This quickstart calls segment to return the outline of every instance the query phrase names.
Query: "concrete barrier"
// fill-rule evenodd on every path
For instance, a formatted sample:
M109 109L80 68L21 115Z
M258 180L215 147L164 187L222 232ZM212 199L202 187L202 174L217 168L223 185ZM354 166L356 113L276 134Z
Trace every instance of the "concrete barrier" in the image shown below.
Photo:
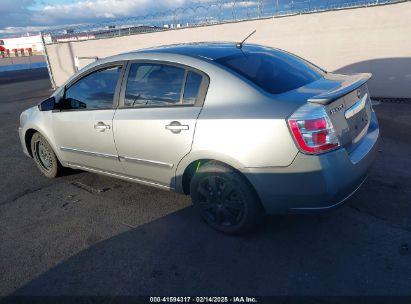
M75 71L74 60L75 56L83 57L92 56L104 57L124 52L155 46L178 43L209 41L240 41L253 30L257 30L256 34L251 37L248 42L281 48L305 58L329 71L346 72L371 72L374 76L369 85L372 97L383 97L411 98L411 1L393 4L323 12L282 17L227 23L223 24L180 29L104 39L51 44L47 46L51 67L56 85L60 85ZM84 65L89 62L84 60L79 63Z

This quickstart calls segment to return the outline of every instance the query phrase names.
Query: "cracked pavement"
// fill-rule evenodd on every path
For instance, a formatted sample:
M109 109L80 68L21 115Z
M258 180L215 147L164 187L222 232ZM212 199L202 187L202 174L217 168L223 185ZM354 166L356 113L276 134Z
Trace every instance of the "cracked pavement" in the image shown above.
M271 216L259 232L237 237L225 236L207 227L196 215L188 197L170 192L84 172L75 172L57 179L48 179L40 174L33 161L21 152L17 131L20 112L49 95L50 84L45 73L36 72L34 79L9 83L0 86L0 296L15 295L236 295L411 295L411 131L411 104L383 103L375 107L379 117L381 128L380 152L367 180L359 191L342 207L328 212L308 215Z

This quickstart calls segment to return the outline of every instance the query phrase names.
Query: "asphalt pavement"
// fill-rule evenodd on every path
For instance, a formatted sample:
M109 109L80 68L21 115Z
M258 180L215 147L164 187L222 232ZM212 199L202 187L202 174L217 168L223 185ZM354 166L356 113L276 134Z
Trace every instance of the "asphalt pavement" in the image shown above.
M357 295L411 295L411 103L385 103L375 106L381 124L381 140L378 156L363 187L342 207L323 213L306 215L270 216L259 231L243 236L232 237L214 231L199 219L187 196L85 172L74 172L58 179L48 179L40 174L33 161L22 153L17 132L20 112L50 95L50 83L46 77L22 75L0 85L0 296L11 295L150 295L154 296L169 295Z

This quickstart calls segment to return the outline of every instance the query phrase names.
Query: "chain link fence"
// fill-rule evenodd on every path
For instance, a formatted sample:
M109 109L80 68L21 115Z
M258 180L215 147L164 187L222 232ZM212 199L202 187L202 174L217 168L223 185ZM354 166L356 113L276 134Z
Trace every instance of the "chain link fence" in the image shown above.
M358 7L381 5L393 3L409 1L410 0L294 0L222 0L218 1L209 1L186 7L180 7L142 16L132 17L112 20L101 23L84 24L75 26L66 26L66 27L43 32L44 41L47 44L62 42L95 39L115 37L157 31L161 31L185 27L191 27L246 20L258 19L279 16L284 16Z

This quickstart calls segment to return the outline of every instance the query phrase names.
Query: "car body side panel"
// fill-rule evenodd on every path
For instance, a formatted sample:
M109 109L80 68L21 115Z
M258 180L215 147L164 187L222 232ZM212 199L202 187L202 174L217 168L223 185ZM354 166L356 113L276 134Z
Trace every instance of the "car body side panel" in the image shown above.
M210 77L210 85L203 108L198 119L193 144L192 151L213 150L223 155L229 155L240 163L247 167L281 166L281 167L290 165L298 151L292 138L285 119L304 102L296 93L282 94L283 99L278 99L274 96L265 94L248 83L237 77L233 79L225 77L226 70L218 69L222 71Z
M200 160L208 159L217 160L230 166L234 168L242 168L245 166L240 162L234 158L230 155L222 153L218 151L208 150L199 150L195 149L197 150L193 150L182 159L178 165L176 169L176 174L174 188L175 192L184 193L183 184L183 175L186 169L190 164Z
M371 165L375 158L378 148L379 128L375 113L373 113L371 123L366 134L359 145L350 153L344 148L338 149L334 151L319 155L308 155L299 153L291 165L285 168L272 167L268 168L244 168L240 170L249 180L256 190L267 213L274 213L305 212L326 209L336 206L352 195L359 187L365 179Z
M119 161L116 147L114 143L112 122L115 111L114 109L108 109L104 110L96 110L64 111L52 113L53 129L55 137L55 144L61 156L65 163L93 168L122 174L124 171ZM103 122L109 129L104 130L96 129L95 126Z
M20 120L20 125L19 132L21 139L21 143L25 145L25 136L27 132L31 129L35 130L41 134L48 142L51 146L61 163L65 164L61 154L56 144L52 126L52 111L39 111L38 107L35 106L22 113ZM31 147L29 146L26 148L31 149Z
M217 151L221 154L228 155L235 159L246 167L269 167L273 166L284 167L290 165L298 151L289 133L285 120L267 119L222 119L204 118L202 113L197 123L196 131L192 151L203 150L210 150Z
M113 127L116 145L123 168L127 175L155 182L165 186L173 188L175 171L178 163L186 154L190 152L197 118L202 107L184 106L170 107L130 108L117 109L113 123ZM175 133L165 127L173 122L178 122L186 128Z
M79 74L99 65L121 60L145 60L167 62L186 65L208 74L210 81L203 107L186 107L117 109L118 115L113 123L114 131L113 145L106 151L94 151L118 156L116 164L123 168L123 174L107 173L121 170L110 167L103 168L97 159L95 166L98 170L91 171L139 182L155 181L157 186L182 192L182 178L185 170L192 162L202 159L212 159L226 163L244 174L256 190L266 211L272 213L329 208L346 199L362 183L375 156L379 131L375 113L372 113L372 120L366 130L367 134L348 150L343 146L339 149L319 155L307 155L299 152L287 124L287 118L310 98L334 89L339 81L328 81L324 78L291 91L275 95L269 94L251 82L231 72L208 58L197 58L185 55L151 51L124 54L100 60L83 69ZM68 124L61 123L53 127L53 115L64 113L41 112L35 107L23 113L20 133L22 138L29 127L38 130L50 143L63 165L67 165L67 155L60 152L61 138L80 137L72 139L73 146L78 141L91 149L100 147L107 148L102 142L83 138L82 128L89 127L86 116L82 118L82 126L73 133ZM180 134L173 134L164 126L174 120L188 126L189 132L182 130ZM52 95L58 98L62 92L61 87ZM123 157L131 158L130 162L118 161ZM56 137L54 133L56 127L60 134ZM91 128L95 121L90 117ZM369 107L367 114L373 110Z

